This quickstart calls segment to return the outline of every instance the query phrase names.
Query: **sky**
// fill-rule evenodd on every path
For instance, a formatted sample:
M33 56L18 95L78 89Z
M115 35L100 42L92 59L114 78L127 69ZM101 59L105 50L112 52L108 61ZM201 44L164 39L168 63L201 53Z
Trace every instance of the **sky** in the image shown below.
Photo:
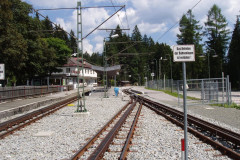
M206 22L207 14L211 7L215 4L220 8L228 23L228 27L232 32L236 19L236 15L240 15L240 0L162 0L81 0L82 7L111 6L120 6L125 5L125 9L123 9L105 23L100 28L110 29L116 28L117 25L124 29L131 29L126 31L125 32L131 36L133 30L136 24L137 25L142 35L146 34L149 38L151 36L155 42L165 43L171 46L175 45L177 40L177 35L179 32L179 27L178 23L183 14L185 14L189 9L193 8L192 12L196 20L198 20L200 25L204 26L204 22ZM119 7L110 7L106 8L93 8L83 9L82 13L83 37L90 32L119 9ZM77 11L73 9L66 10L62 10L40 11L44 16L48 16L51 21L57 24L60 24L68 33L72 29L76 35L77 25ZM97 52L102 53L103 47L103 39L109 36L109 32L102 30L97 30L89 35L83 42L83 50L89 53ZM76 7L79 0L22 0L32 5L34 9L71 8Z

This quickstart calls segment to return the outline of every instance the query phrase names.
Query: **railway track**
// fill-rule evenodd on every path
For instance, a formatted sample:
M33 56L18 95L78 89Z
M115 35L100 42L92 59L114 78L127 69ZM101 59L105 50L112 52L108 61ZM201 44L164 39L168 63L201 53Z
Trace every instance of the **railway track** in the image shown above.
M132 101L128 103L103 127L81 148L73 155L70 159L74 160L84 158L82 159L87 159L91 160L96 159L108 159L106 153L107 152L112 152L116 154L116 159L122 159L120 160L126 159L127 154L128 154L131 143L138 120L139 116L141 112L142 104L140 104L138 108L137 106L138 100L133 101L132 99ZM116 145L119 146L117 152L115 147L111 147Z
M216 125L210 123L198 118L188 115L188 131L203 141L211 145L216 149L220 151L222 154L234 159L240 159L240 134L233 132L229 130ZM125 94L130 94L138 100L143 102L143 104L153 110L158 114L162 115L163 116L170 121L183 128L184 126L184 113L175 109L169 107L159 103L153 101L138 95L143 93L140 92L135 90L124 90Z
M73 102L77 100L77 96L74 96L51 105L40 109L26 114L10 120L0 123L0 139L2 139L7 136L15 132L16 131L21 129L28 125L29 125L42 118L60 109L68 104Z

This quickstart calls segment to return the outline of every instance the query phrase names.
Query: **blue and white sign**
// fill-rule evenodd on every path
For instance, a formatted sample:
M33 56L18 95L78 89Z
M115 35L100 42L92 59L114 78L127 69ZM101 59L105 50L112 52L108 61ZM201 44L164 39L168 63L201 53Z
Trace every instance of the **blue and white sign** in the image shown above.
M0 64L0 80L4 80L5 78L5 68L4 64Z

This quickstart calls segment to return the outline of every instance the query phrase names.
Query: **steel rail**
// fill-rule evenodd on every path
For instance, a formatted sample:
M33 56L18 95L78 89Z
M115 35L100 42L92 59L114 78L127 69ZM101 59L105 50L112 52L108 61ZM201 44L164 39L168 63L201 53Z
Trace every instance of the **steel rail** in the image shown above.
M234 132L216 125L213 124L203 120L190 115L188 115L188 121L189 125L193 125L209 132L215 135L222 137L228 141L232 142L232 143L237 145L240 146L240 134ZM177 110L166 106L156 102L152 101L148 99L144 98L144 102L151 103L149 104L154 104L155 106L159 108L159 107L165 111L163 112L167 112L170 114L174 113L175 116L182 120L183 120L183 112ZM140 97L138 98L142 98L144 97Z
M240 134L213 124L203 120L190 115L188 115L188 118L189 124L192 124L196 126L211 132L217 135L222 137L226 137L226 140L229 141L230 141L240 146ZM183 120L183 112L177 110L161 104L157 102L150 100L141 96L137 97L140 99L142 99L146 102L153 104L159 108L160 109L167 113L174 113L175 116L179 119ZM142 92L134 90L130 90L133 92L140 94L142 94Z
M101 159L104 155L104 154L107 150L109 146L120 129L136 105L137 101L135 101L135 103L134 101L128 109L127 109L123 115L116 124L106 136L103 140L98 146L93 153L89 156L88 160L94 160Z
M199 127L202 131L206 131L210 133L210 135L214 135L219 137L225 141L228 142L230 141L233 145L231 146L237 148L240 144L240 135L237 133L230 131L226 129L210 123L195 117L189 115L188 118L189 128L188 126L188 131L192 133L204 141L208 142L208 143L216 148L224 154L225 154L232 158L236 159L240 159L240 154L236 152L232 149L227 147L205 135L197 130ZM182 127L183 127L183 112L174 109L161 104L148 99L141 96L135 96L139 99L143 100L145 106L146 106L152 109L159 114L160 114L169 120L178 125ZM125 93L132 94L134 93L127 90L125 90ZM194 125L196 129L189 127Z
M74 97L69 98L51 105L35 111L29 113L18 117L2 123L0 125L0 131L5 133L1 133L0 135L0 139L2 139L7 136L18 130L48 115L62 108L68 104L73 102L76 101L77 97L78 96L74 96ZM5 131L7 132L4 132Z
M82 156L88 149L97 139L107 128L124 110L129 106L130 102L128 102L122 109L109 120L106 124L106 125L103 126L89 141L88 139L88 142L80 149L69 159L73 160L76 160Z
M136 114L133 122L131 128L127 137L127 139L122 150L119 160L125 160L129 151L129 148L132 142L132 139L135 131L136 125L138 121L141 111L142 107L142 103L141 103L139 108L138 109L137 114Z
M188 127L188 132L192 133L194 135L203 141L206 142L214 147L231 158L236 159L240 159L240 154L229 148L224 146L218 142L213 140L207 136L196 130L191 128L192 127ZM173 123L174 123L179 126L183 128L185 124L177 120L169 115L167 115L164 113L153 107L148 104L144 103L144 105L148 107L154 111L158 114L159 114L167 119Z

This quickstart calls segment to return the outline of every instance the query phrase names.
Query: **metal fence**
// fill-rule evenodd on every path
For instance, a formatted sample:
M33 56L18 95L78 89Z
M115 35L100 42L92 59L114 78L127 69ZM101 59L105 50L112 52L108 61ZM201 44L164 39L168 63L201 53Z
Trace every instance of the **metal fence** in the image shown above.
M220 78L200 79L188 79L186 88L187 90L187 96L193 97L195 98L191 100L187 99L188 103L188 105L209 104L230 104L232 103L231 94L231 85L229 81L229 77L224 78ZM183 81L181 80L159 80L157 81L151 81L147 82L146 87L153 89L164 90L170 90L173 92L177 92L178 94L178 102L179 106L182 101L181 95L183 95Z
M147 82L146 85L147 88L162 90L171 90L176 92L177 90L177 81L175 80L167 79L165 80L152 80Z
M19 98L31 96L40 95L57 92L63 91L64 89L69 90L73 87L69 86L65 86L54 85L50 86L25 86L7 87L0 87L0 102L2 101Z

